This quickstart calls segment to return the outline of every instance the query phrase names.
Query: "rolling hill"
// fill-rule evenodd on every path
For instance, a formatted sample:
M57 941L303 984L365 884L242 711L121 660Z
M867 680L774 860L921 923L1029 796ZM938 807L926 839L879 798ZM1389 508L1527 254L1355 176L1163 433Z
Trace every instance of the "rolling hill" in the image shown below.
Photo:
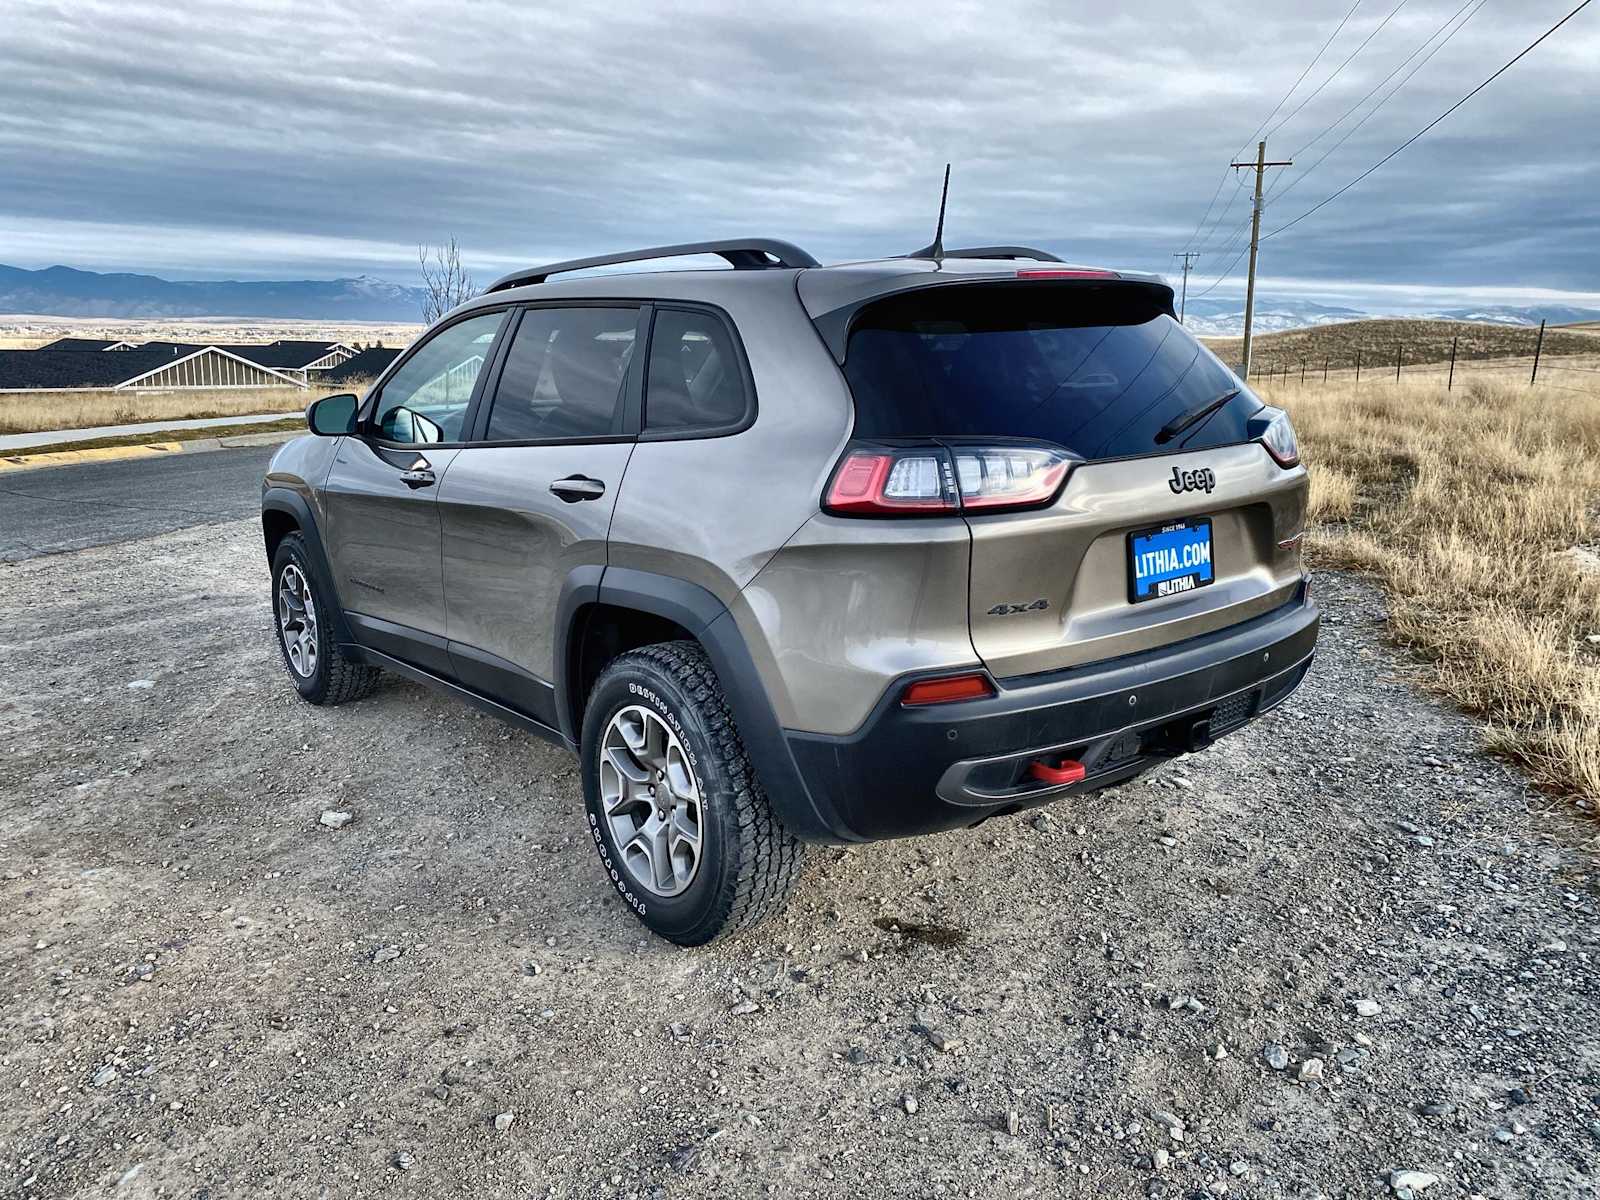
M0 312L60 316L147 319L207 317L302 318L347 321L419 322L422 290L366 276L329 280L254 281L173 281L142 274L105 274L58 266L35 271L0 265Z
M1273 364L1298 364L1302 359L1318 370L1326 360L1331 368L1354 367L1358 349L1365 365L1393 364L1402 344L1406 363L1442 362L1449 359L1452 340L1459 337L1458 358L1463 361L1532 355L1537 337L1536 327L1428 319L1368 319L1265 334L1255 337L1254 361L1260 368ZM1542 351L1545 356L1600 354L1600 335L1564 329L1547 329ZM1242 357L1242 338L1202 338L1225 363L1238 363Z

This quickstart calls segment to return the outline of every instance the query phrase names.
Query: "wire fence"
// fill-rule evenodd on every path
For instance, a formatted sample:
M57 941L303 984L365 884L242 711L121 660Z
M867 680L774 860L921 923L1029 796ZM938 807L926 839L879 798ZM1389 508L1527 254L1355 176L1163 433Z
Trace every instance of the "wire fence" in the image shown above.
M1425 361L1408 361L1405 340L1356 345L1352 363L1348 347L1337 355L1308 353L1285 356L1264 355L1252 362L1251 381L1271 385L1310 385L1336 381L1362 384L1393 383L1424 376L1441 376L1448 391L1460 382L1492 372L1506 380L1600 397L1600 357L1600 335L1594 336L1595 352L1572 354L1569 346L1560 356L1546 352L1544 323L1537 330L1529 329L1527 348L1489 356L1475 351L1471 357L1462 357L1459 336L1452 340L1446 358L1431 357L1438 351L1435 343L1420 351L1431 356Z

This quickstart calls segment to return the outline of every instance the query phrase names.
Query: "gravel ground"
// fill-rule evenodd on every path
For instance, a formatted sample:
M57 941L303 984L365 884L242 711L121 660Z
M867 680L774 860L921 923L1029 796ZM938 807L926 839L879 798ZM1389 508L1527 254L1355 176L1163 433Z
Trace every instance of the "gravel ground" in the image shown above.
M1514 772L1477 752L1473 725L1420 695L1382 641L1383 603L1368 586L1334 576L1317 581L1328 617L1319 664L1285 708L1157 777L1036 815L915 841L817 852L787 916L729 944L686 952L645 936L607 886L582 832L578 774L565 754L400 680L363 703L324 712L297 702L268 639L267 579L254 523L245 520L0 566L0 716L0 1172L13 1196L632 1196L1390 1196L1426 1185L1435 1197L1592 1197L1600 1183L1600 889L1586 827L1547 814ZM319 823L328 809L354 814L342 829Z

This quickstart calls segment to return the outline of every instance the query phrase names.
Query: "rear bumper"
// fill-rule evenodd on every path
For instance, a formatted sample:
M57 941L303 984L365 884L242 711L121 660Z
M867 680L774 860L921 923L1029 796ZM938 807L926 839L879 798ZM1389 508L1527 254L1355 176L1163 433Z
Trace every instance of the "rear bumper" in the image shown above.
M999 813L1027 808L1123 781L1160 759L1201 747L1284 701L1310 666L1319 626L1319 612L1303 586L1290 604L1248 622L1161 649L1070 670L998 681L999 695L986 699L906 709L898 699L909 678L891 687L859 730L844 737L785 730L785 739L818 821L803 834L827 841L854 842L906 836L970 825ZM1056 754L1084 763L1087 777L1077 783L1047 786L1028 777L1027 766L1038 758Z

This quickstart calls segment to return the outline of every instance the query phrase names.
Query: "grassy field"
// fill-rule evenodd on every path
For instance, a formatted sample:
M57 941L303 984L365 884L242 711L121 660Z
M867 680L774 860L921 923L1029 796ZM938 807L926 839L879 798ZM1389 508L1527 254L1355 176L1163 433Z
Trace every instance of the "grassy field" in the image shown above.
M1600 799L1600 560L1586 563L1582 548L1600 549L1600 395L1471 378L1448 393L1435 382L1258 386L1264 397L1291 410L1313 476L1313 559L1369 573L1383 582L1392 600L1392 632L1401 642L1437 666L1431 678L1439 691L1488 722L1491 746L1524 766L1541 786L1558 794Z
M282 388L175 391L161 393L65 392L0 395L0 434L72 429L193 418L218 418L268 413L297 413L322 393L318 389ZM359 380L338 385L340 390L364 393L371 380Z
M186 318L146 319L82 318L0 313L0 349L31 349L65 336L92 338L125 339L135 342L170 341L200 343L264 343L279 339L326 339L365 344L376 341L389 346L406 346L421 332L422 325L405 323L329 321L279 318Z
M1403 346L1405 364L1448 362L1453 339L1459 337L1458 362L1528 356L1530 362L1538 336L1537 327L1409 319L1354 321L1267 334L1256 337L1253 358L1256 369L1289 366L1296 370L1303 360L1309 371L1320 373L1325 361L1331 369L1354 367L1359 349L1364 368L1379 372L1385 367L1393 371L1398 351ZM1554 328L1546 331L1541 357L1559 358L1570 355L1600 356L1600 336L1580 330ZM1206 344L1225 362L1234 364L1242 358L1242 338L1205 338Z

